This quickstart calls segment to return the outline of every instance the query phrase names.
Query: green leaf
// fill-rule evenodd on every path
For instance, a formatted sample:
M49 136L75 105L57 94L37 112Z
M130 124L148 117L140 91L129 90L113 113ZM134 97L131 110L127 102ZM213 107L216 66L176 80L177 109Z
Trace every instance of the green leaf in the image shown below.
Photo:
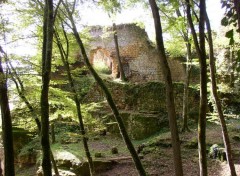
M226 31L225 37L230 38L231 38L232 40L233 36L234 33L232 28L231 31L230 29L227 33Z
M236 71L239 72L240 72L240 67L237 67Z
M224 17L221 21L221 25L223 26L227 26L228 25L228 21L227 17Z
M230 38L229 45L233 45L235 42L233 38Z
M237 62L240 62L240 50L238 50L237 53Z

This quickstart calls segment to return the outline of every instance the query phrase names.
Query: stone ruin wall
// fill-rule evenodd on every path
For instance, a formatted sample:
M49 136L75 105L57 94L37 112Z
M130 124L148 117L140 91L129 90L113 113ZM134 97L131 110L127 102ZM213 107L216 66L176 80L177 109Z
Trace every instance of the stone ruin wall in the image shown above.
M120 54L124 67L126 67L125 72L129 80L133 82L161 81L163 81L163 76L160 69L159 64L159 56L157 50L152 46L144 29L142 29L134 24L123 24L117 26L118 41L119 45ZM91 28L90 33L93 39L90 43L90 60L93 66L97 59L105 59L106 64L112 71L112 75L115 79L118 74L118 63L116 57L115 46L113 38L112 28L110 27L104 29L100 26L96 26ZM184 66L178 59L168 59L168 60L172 75L173 81L178 82L183 81L185 76L185 71ZM101 57L97 57L100 53Z

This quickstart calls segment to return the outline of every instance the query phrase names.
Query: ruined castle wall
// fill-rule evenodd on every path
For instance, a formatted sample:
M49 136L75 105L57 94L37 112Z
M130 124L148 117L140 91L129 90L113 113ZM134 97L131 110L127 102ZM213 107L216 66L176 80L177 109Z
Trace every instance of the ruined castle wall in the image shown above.
M171 72L172 77L174 82L183 82L185 79L186 74L185 67L182 61L175 58L168 58L168 62Z
M134 24L125 24L121 25L118 25L117 28L118 39L120 54L122 61L125 65L127 64L128 75L128 79L133 82L158 81L163 81L163 77L160 66L159 61L159 56L157 50L152 46L144 29L142 29ZM112 61L111 65L113 70L112 71L112 76L116 77L118 70L118 64L116 60L115 44L114 43L112 29L111 27L104 29L98 26L91 29L90 33L93 38L90 44L92 51L97 49L101 50L103 49L108 51L110 56L109 57ZM185 72L184 67L179 60L173 59L168 59L169 64L172 74L173 81L183 81L185 76ZM90 56L91 63L95 63L92 61L99 58L94 56L94 58Z

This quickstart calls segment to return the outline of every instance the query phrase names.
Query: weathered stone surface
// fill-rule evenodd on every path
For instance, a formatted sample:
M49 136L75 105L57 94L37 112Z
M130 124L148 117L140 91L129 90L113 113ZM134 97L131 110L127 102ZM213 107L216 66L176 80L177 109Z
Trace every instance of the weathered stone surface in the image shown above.
M157 51L153 46L150 41L145 30L134 24L123 24L117 26L118 39L119 45L120 54L125 74L131 82L161 81L163 81L163 74L162 74L159 62L159 55ZM90 61L93 65L104 65L108 67L113 77L115 78L119 75L118 66L118 62L116 58L115 46L113 38L112 27L107 27L95 26L90 28L90 35L93 37L90 43L89 51ZM168 58L169 65L171 70L173 81L183 81L185 77L185 71L183 63L176 59Z
M35 152L29 152L28 154L22 155L18 155L18 160L17 158L18 163L18 167L20 167L20 168L25 166L32 165L36 164L37 160L37 153Z
M123 84L112 82L106 81L106 84L112 94L112 96L119 110L129 134L132 139L142 139L151 135L159 131L163 127L168 126L167 109L166 111L165 84L158 82L151 82L139 84ZM118 127L116 123L112 113L109 107L104 99L104 95L96 84L94 86L85 98L84 103L96 102L100 102L101 108L92 109L89 113L95 118L102 119L107 126L107 131L112 132L119 133ZM199 103L199 92L195 90L190 88L189 91L189 110L190 118L197 118ZM177 82L174 86L174 94L176 110L177 117L181 117L182 113L183 93L184 85Z
M162 128L168 125L168 123L166 115L160 114L159 113L155 114L141 113L129 111L120 112L120 113L130 138L133 139L140 140L138 139L143 139L152 135L159 131ZM107 127L107 131L111 133L120 134L118 126L113 115L109 114L108 118L107 116L108 121L106 124Z
M62 176L76 176L76 174L70 171L66 170L58 169L59 175ZM43 176L43 172L42 167L39 167L36 173L37 176ZM52 169L52 175L55 176L56 176L56 175Z
M78 176L86 176L90 175L89 172L89 166L87 161L82 161L74 155L73 154L66 151L56 151L58 152L54 152L55 159L58 167L59 168L63 170L64 170L71 171L71 175L73 173L77 175ZM99 160L95 160L93 161L96 171L103 171L111 168L114 163L111 161ZM41 172L41 171L39 168L39 172ZM64 172L68 173L66 171ZM68 174L70 174L69 172Z
M13 126L13 145L15 156L15 161L19 160L18 159L17 157L22 147L27 143L31 141L32 137L32 133L31 133L28 131L22 128L20 128ZM32 160L32 156L29 156L29 161Z
M165 93L165 84L158 82L151 82L139 84L122 84L114 82L105 81L106 84L110 91L115 102L120 110L133 111L151 114L166 112ZM176 110L177 115L181 118L182 111L183 97L183 93L184 85L180 83L174 83L174 94ZM84 99L84 103L99 102L104 102L105 98L103 93L97 84L95 84ZM199 100L199 92L194 89L189 88L189 103L192 106L189 106L189 111L190 117L196 116L198 112ZM101 109L102 114L105 114L111 110L108 107L103 105ZM92 112L94 116L102 116L101 114Z
M98 160L94 160L93 163L94 163L94 167L96 172L105 171L111 169L112 167L115 163L111 161ZM75 174L79 176L90 176L89 165L88 167L88 162L84 162L80 165L72 167L74 168L72 169Z
M57 165L60 169L61 168L70 169L72 166L72 161L67 159L58 159L57 161L56 159Z
M69 152L64 150L65 151L58 151L54 152L55 160L58 167L70 170L71 167L73 167L73 165L80 165L82 163L76 156Z

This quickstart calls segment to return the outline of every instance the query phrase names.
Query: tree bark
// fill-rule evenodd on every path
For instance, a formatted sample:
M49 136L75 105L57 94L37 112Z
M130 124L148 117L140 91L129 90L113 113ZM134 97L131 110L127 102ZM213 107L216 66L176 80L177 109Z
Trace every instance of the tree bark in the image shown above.
M30 103L25 95L25 90L22 82L15 69L12 65L7 58L7 66L9 70L9 73L13 82L14 82L19 96L25 104L29 110L36 123L38 131L38 134L40 134L41 127L41 123L35 112L33 107Z
M22 100L26 105L35 121L36 125L37 125L38 133L38 134L40 138L41 128L41 122L39 118L38 118L36 113L33 107L30 103L25 95L25 90L22 82L12 65L11 65L9 61L8 64L11 66L9 67L8 65L8 69L10 70L11 77L13 81L14 82L17 89L17 91L19 95ZM50 148L50 155L53 168L56 176L59 176L58 168L57 168L55 160L52 152Z
M199 145L198 143L199 149L199 154L200 174L202 176L207 176L207 168L206 147L206 121L207 101L207 66L206 61L205 40L205 30L204 32L205 26L205 13L206 9L205 0L200 0L200 11L199 32L199 47L201 52L200 59L200 67L201 71L200 76L200 109L198 127L199 131L198 133L198 137Z
M216 73L215 61L214 54L213 46L212 33L210 22L206 11L206 23L208 34L209 47L210 63L209 62L210 68L210 72L212 88L212 92L214 97L214 99L219 117L222 130L223 139L225 148L226 150L226 154L231 176L237 176L233 161L231 149L231 145L229 137L225 120L224 115L222 109L221 103L217 92Z
M186 31L183 30L181 33L183 39L186 44L185 44L187 49L186 62L186 75L184 83L184 87L183 102L183 114L182 112L183 121L182 132L188 131L189 133L190 131L190 130L188 126L188 102L189 86L190 78L191 68L192 68L190 64L192 60L192 56L191 45L188 32L188 26L186 23ZM178 17L182 17L181 13L178 7L176 10L176 13Z
M229 68L230 72L229 79L229 84L230 88L234 88L235 83L235 79L234 70L235 70L234 65L234 45L232 45L231 47L230 45L229 53L230 57L229 55Z
M120 74L120 78L122 81L126 81L126 77L124 71L123 66L120 55L118 41L117 30L116 25L117 24L113 23L113 28L114 40L116 53L116 57L118 61L119 70Z
M49 88L51 69L52 50L53 36L53 27L54 23L53 10L53 1L51 0L45 0L44 14L43 35L42 59L42 83L41 98L40 102L41 106L41 137L42 153L43 151L42 158L42 164L43 172L44 176L52 176L51 163L51 157L49 137L49 102L48 98Z
M164 77L166 86L166 97L168 116L169 120L169 124L171 132L172 143L173 149L174 159L175 175L180 176L184 175L183 174L182 163L180 145L176 116L174 100L173 92L173 88L171 74L170 69L168 65L164 47L164 44L162 36L162 30L160 17L158 8L155 0L149 0L149 3L151 7L154 20L156 37L157 47L159 53L159 57L160 63Z
M108 89L101 78L99 76L93 68L91 64L90 63L83 44L81 39L79 35L73 19L72 14L68 8L68 7L66 4L64 5L67 11L69 19L71 23L73 34L75 37L80 49L84 60L86 65L90 71L96 81L99 85L103 91L107 100L108 103L111 109L118 124L119 129L123 138L128 149L131 154L133 160L135 164L135 166L140 176L146 176L146 173L139 158L135 149L129 137L125 127L123 121L121 117L114 101Z
M9 102L7 92L7 88L6 77L4 74L3 68L2 65L2 58L0 55L0 105L1 109L2 127L2 134L4 150L4 170L5 176L15 176L14 159L13 141L12 128L12 124L10 110L9 106ZM3 53L2 50L1 45L0 48L0 52Z
M64 32L63 30L65 38L67 45L67 52L64 51L62 44L58 35L57 31L55 29L55 36L60 53L62 61L66 70L69 83L71 88L71 92L73 93L74 97L74 101L76 106L78 119L79 120L80 132L82 136L84 149L88 162L90 171L90 175L93 176L95 175L94 165L88 145L87 138L85 135L86 134L84 126L83 119L81 111L81 106L80 101L78 97L77 92L75 88L74 81L72 77L68 60L68 56L69 44L67 36L65 30ZM62 29L64 30L64 28Z
M18 91L19 96L26 105L30 112L33 118L34 119L37 126L38 132L39 137L40 137L41 129L41 122L39 118L38 118L36 113L33 107L30 103L25 95L25 90L22 82L20 78L17 74L17 73L14 68L8 60L8 68L10 72L11 78L15 84L15 85L17 89L17 93ZM53 168L56 176L59 176L58 168L57 168L55 160L52 152L50 148L50 155Z
M190 131L188 124L188 107L189 85L191 69L191 65L190 67L189 64L191 60L191 44L189 43L189 39L188 41L184 41L188 43L186 44L187 50L187 56L186 71L186 75L184 84L184 88L183 103L183 123L182 132L188 131L189 133Z
M55 138L56 140L55 135L55 125L53 124L51 124L51 135L52 143L53 145L56 141Z
M200 64L200 105L199 109L198 130L198 146L199 158L200 176L207 176L207 168L206 147L206 121L207 101L207 66L206 61L205 40L204 26L205 22L205 12L206 8L205 4L205 0L200 0L200 9L199 30L199 43L198 40L197 35L194 27L191 15L191 6L189 0L186 0L186 4L187 8L186 9L189 26L190 26L192 34L195 47L199 58Z

